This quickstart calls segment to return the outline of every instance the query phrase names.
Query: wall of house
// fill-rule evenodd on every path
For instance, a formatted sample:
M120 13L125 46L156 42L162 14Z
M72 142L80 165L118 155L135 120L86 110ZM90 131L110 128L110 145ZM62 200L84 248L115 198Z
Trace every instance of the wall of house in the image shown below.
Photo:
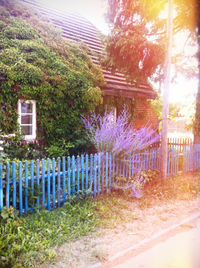
M142 99L142 98L137 102L136 109L136 115L134 123L134 128L138 129L148 124L149 125L150 125L152 129L157 130L158 128L159 123L158 118L155 112L152 108L150 102L146 99Z

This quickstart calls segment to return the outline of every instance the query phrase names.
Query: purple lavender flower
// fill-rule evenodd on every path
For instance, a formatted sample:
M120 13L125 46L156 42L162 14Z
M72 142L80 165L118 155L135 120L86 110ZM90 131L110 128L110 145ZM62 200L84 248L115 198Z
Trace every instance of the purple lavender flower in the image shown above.
M5 106L2 106L1 109L5 109Z
M112 112L109 113L105 112L104 116L96 115L92 114L90 118L83 118L84 125L88 132L89 137L95 146L98 152L111 152L118 156L126 154L135 153L139 151L143 150L153 143L159 140L159 135L156 135L154 131L148 125L138 130L134 130L132 126L133 126L133 122L129 123L128 120L129 116L125 108L114 121Z

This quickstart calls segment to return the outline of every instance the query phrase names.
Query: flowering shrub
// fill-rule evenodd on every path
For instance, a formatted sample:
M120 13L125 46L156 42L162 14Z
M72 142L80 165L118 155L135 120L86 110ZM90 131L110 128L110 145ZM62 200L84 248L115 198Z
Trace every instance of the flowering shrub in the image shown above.
M119 115L115 120L112 112L109 113L105 112L104 116L96 115L92 115L88 118L83 118L84 124L88 132L89 137L98 152L108 152L115 153L116 156L121 156L127 154L134 153L145 149L153 143L159 140L159 135L156 135L154 131L148 126L146 126L138 130L133 129L133 122L129 123L129 117L125 108Z

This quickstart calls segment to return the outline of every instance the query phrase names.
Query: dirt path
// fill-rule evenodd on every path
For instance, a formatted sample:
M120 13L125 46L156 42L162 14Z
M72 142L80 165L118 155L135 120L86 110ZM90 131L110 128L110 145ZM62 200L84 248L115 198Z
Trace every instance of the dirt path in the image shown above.
M137 207L134 202L127 202L127 208L125 212L129 214L128 222L125 218L117 226L113 222L113 228L105 229L99 229L95 232L76 241L62 245L60 248L56 249L57 257L54 263L46 265L41 265L40 268L45 268L49 267L54 268L76 268L83 268L88 267L97 262L104 262L121 251L126 249L146 238L150 237L154 234L173 225L178 223L189 216L200 211L200 199L196 198L191 200L185 200L184 195L182 200L160 201L158 205L155 199L150 205L143 209ZM184 228L190 228L187 224Z

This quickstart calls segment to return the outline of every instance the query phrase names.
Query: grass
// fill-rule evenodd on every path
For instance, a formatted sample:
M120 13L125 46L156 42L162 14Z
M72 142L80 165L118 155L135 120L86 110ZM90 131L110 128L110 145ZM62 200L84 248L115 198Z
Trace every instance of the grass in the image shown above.
M114 228L122 224L131 220L137 220L138 215L129 209L129 204L134 204L135 208L140 209L144 209L155 204L159 204L160 201L170 202L175 199L179 199L190 200L199 196L200 190L200 173L192 173L190 174L183 174L168 178L164 186L159 180L151 180L143 190L143 196L139 199L135 199L130 195L128 195L124 192L116 191L112 193L98 196L96 200L90 199L75 201L66 204L61 208L49 212L45 210L21 217L15 217L12 209L1 212L0 227L0 267L35 267L37 264L50 261L56 256L56 247L66 242L74 240L84 235L96 230L97 227L106 228ZM93 253L98 259L102 259L106 258L106 254L99 249ZM166 217L160 220L167 221Z
M79 202L67 203L61 208L50 212L45 210L19 218L11 218L12 214L5 220L1 220L0 233L0 267L29 267L34 266L38 263L46 261L55 256L55 251L50 249L67 241L73 240L94 230L98 222L95 213L95 203L88 200L84 200Z

